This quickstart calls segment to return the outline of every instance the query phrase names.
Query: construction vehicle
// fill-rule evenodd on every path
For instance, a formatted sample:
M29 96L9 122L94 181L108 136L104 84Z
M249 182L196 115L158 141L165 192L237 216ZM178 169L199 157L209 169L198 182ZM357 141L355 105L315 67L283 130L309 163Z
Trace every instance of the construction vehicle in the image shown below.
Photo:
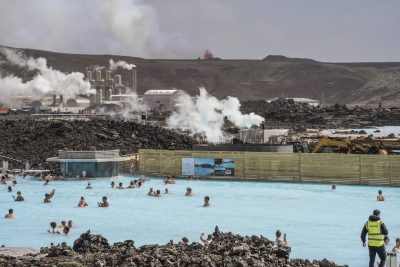
M387 151L378 147L374 145L366 144L358 144L347 139L342 140L325 137L320 137L318 142L314 144L313 148L310 153L336 153L359 154L383 154L388 155Z

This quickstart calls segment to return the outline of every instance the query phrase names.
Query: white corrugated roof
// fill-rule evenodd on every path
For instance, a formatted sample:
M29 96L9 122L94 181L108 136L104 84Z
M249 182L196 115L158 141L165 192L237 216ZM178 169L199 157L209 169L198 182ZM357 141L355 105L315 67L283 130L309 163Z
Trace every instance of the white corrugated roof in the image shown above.
M174 89L170 90L150 90L144 93L144 95L168 95L173 94L179 91L180 90Z

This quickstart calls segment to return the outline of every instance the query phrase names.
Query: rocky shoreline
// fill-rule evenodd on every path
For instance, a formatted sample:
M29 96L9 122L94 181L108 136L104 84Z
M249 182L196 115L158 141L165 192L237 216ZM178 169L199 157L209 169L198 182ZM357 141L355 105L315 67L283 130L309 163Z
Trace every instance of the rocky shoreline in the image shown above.
M93 235L89 231L81 235L74 243L72 247L68 246L64 243L54 246L42 248L38 254L30 254L20 257L0 256L0 265L7 267L32 266L45 267L49 266L66 267L93 266L97 267L110 266L157 267L166 266L187 267L192 266L215 267L245 267L250 266L261 267L265 266L284 267L340 267L334 263L325 259L319 261L315 260L289 259L290 247L274 247L274 242L262 236L242 236L228 232L222 232L216 227L212 237L213 241L208 245L202 245L196 242L186 244L182 242L175 244L171 241L164 245L147 245L136 248L132 240L110 244L102 235Z
M294 102L292 99L278 99L271 102L267 102L262 100L254 101L242 101L241 112L246 113L253 112L265 118L266 122L266 127L271 128L287 128L291 129L302 128L319 128L323 129L332 128L358 128L384 126L396 126L400 125L400 110L396 107L388 108L374 107L362 107L358 106L352 107L348 107L343 104L337 104L329 106L313 106L306 104Z
M47 168L46 162L46 158L55 157L58 150L99 150L120 149L120 155L132 154L141 148L166 149L191 149L193 141L191 137L187 135L163 128L138 124L134 122L112 120L68 121L63 120L53 121L43 120L25 119L23 120L0 120L0 130L1 134L0 143L0 155L5 156L19 160L23 162L19 164L13 161L9 161L9 166L16 168L24 168L24 162L28 160L32 168Z

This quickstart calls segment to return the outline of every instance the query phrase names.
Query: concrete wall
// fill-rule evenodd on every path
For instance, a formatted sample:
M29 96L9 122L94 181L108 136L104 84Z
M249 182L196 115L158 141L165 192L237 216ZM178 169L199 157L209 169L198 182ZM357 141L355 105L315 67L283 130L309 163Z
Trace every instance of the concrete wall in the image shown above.
M139 152L139 167L140 171L150 174L159 176L168 175L182 176L182 157L207 158L232 158L235 162L235 175L231 177L221 177L228 179L254 179L274 181L300 182L374 185L385 185L400 186L400 156L394 155L372 155L338 154L283 153L229 151L211 151L151 150L141 149Z

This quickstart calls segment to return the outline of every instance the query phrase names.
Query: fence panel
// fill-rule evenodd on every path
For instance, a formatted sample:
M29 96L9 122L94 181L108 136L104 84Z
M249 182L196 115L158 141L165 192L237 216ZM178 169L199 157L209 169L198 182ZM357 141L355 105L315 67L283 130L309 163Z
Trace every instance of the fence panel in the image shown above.
M400 156L374 155L334 154L313 154L261 152L225 151L203 151L139 150L139 166L140 170L153 175L171 175L180 176L182 173L182 158L188 157L199 158L229 158L234 160L235 164L234 176L224 177L222 178L237 179L260 179L274 181L301 182L324 183L334 183L380 185L387 185L400 186Z

